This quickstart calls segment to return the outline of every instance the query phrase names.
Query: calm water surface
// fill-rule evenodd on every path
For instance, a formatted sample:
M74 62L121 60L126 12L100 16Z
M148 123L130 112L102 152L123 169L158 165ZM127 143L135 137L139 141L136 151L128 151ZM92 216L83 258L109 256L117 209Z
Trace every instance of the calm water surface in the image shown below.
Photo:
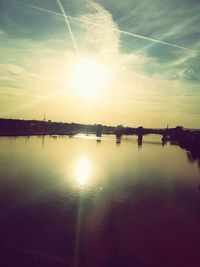
M116 144L114 136L103 136L101 142L96 142L96 138L91 136L61 137L47 137L0 137L0 241L47 253L72 260L78 260L86 266L160 266L191 266L200 266L200 163L177 146L167 145L162 147L160 137L154 136L144 136L142 148L138 148L136 137L124 137L120 144Z

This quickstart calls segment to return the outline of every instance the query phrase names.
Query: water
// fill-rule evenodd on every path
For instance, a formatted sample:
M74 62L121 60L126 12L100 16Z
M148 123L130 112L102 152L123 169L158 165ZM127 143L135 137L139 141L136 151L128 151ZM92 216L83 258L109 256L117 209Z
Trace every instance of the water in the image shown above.
M124 137L120 144L116 144L114 136L103 136L101 142L96 142L95 136L59 137L47 137L0 137L0 242L6 242L72 260L79 260L86 266L183 266L200 266L199 248L200 238L200 163L185 151L177 146L167 145L163 147L161 143L161 137L155 136L144 136L142 147L138 147L136 137Z

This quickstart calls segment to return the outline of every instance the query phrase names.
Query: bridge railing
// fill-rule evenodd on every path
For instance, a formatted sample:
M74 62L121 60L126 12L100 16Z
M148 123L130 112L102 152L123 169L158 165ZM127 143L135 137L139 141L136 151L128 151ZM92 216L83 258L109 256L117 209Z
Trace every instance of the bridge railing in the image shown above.
M72 267L77 266L75 267L80 267L80 265L75 264L62 258L61 258L44 253L42 253L23 248L8 244L0 244L0 266L5 267Z

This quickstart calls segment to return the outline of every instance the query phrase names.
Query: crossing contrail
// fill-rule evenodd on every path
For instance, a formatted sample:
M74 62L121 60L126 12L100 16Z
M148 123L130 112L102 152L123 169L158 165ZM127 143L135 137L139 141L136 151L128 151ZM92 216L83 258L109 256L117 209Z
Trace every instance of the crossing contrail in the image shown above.
M65 19L66 24L70 35L70 37L72 41L74 48L74 49L78 56L78 47L76 41L76 40L73 33L69 22L68 17L64 8L61 2L61 0L56 0L56 2L61 11L61 12L63 15Z
M160 40L152 38L142 35L123 30L118 29L111 27L108 28L107 26L97 23L93 22L83 19L67 15L66 14L64 9L61 3L60 4L60 0L56 0L62 12L62 14L57 12L46 9L36 6L18 2L19 1L14 0L10 0L11 2L25 6L31 8L41 11L59 16L64 16L70 33L71 39L73 40L74 48L77 52L78 51L77 46L77 44L70 26L69 21L70 19L74 21L80 22L86 24L88 24L106 29L109 29L113 31L118 32L125 35L141 39L152 42L157 43L171 47L184 50L190 52L200 52L193 49L187 48L186 47L167 42Z

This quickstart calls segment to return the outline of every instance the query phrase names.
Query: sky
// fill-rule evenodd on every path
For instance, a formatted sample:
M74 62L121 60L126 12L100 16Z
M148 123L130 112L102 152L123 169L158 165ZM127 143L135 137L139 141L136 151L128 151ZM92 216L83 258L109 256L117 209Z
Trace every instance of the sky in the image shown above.
M114 125L154 127L173 127L179 125L189 128L200 128L200 0L99 0L95 1L73 0L0 0L0 118L36 119L46 119L54 121L89 123L100 123L108 125Z

